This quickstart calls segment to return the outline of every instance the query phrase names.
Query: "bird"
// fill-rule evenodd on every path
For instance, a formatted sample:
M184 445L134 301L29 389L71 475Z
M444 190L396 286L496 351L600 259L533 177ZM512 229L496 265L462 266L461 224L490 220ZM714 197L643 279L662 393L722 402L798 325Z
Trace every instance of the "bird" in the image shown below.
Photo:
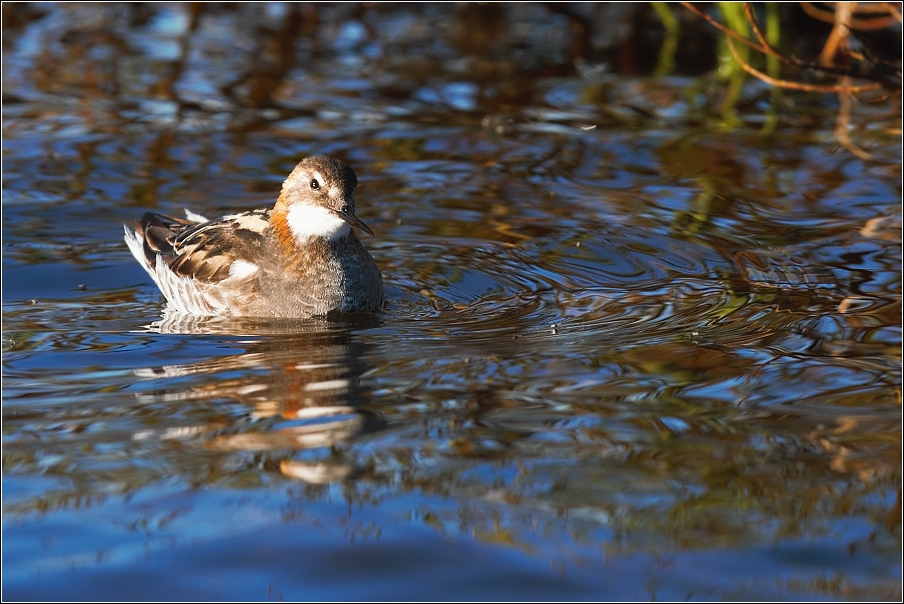
M185 209L185 220L147 211L131 230L124 225L125 241L136 260L144 267L168 302L167 310L198 316L303 318L339 312L379 312L385 301L382 276L378 266L357 237L353 227L372 235L373 231L355 214L356 175L351 167L336 158L320 155L301 160L284 181L274 207L233 214L212 221Z

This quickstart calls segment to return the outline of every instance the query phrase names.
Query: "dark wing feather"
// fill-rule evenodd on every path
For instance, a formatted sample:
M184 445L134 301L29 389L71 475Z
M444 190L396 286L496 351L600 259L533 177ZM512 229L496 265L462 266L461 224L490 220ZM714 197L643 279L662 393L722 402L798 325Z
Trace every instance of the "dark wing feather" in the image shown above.
M253 254L264 242L264 233L269 224L269 210L259 210L225 217L221 219L204 223L200 223L149 212L136 222L137 233L144 240L144 252L152 267L155 256L160 255L174 273L208 283L216 283L228 277L231 265L236 260L252 261Z

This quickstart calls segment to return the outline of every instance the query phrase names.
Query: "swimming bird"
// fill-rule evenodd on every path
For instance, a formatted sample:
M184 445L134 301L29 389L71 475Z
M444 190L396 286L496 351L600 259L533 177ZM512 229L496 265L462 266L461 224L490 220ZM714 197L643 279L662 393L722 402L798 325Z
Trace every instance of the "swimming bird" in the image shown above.
M373 236L373 232L355 213L356 174L341 160L326 156L313 156L300 161L285 181L274 207L230 215L210 221L187 210L185 220L148 211L136 222L134 231L124 226L125 240L134 257L146 270L165 297L170 309L191 315L290 318L302 318L334 312L372 312L380 309L385 299L380 269L355 234L353 226Z

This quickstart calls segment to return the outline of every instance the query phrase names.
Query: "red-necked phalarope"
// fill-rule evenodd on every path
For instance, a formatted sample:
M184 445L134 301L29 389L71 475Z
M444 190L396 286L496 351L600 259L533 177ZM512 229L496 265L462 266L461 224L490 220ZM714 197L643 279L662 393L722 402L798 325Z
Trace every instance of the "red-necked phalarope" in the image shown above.
M166 298L172 310L199 315L300 318L337 311L346 312L376 311L382 307L384 296L382 277L377 265L352 230L353 226L373 235L371 229L355 215L356 174L344 163L331 157L317 156L302 160L284 182L275 207L231 215L211 221L186 210L186 220L149 212L136 222L134 232L125 227L125 240L134 256L147 271Z

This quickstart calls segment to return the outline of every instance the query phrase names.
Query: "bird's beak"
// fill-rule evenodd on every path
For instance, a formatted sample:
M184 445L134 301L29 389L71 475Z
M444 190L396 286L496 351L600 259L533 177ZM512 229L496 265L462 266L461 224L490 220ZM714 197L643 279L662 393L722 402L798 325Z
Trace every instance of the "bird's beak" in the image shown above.
M340 218L352 226L357 228L369 234L369 235L374 236L373 231L360 219L356 216L346 207L341 210L335 211Z

